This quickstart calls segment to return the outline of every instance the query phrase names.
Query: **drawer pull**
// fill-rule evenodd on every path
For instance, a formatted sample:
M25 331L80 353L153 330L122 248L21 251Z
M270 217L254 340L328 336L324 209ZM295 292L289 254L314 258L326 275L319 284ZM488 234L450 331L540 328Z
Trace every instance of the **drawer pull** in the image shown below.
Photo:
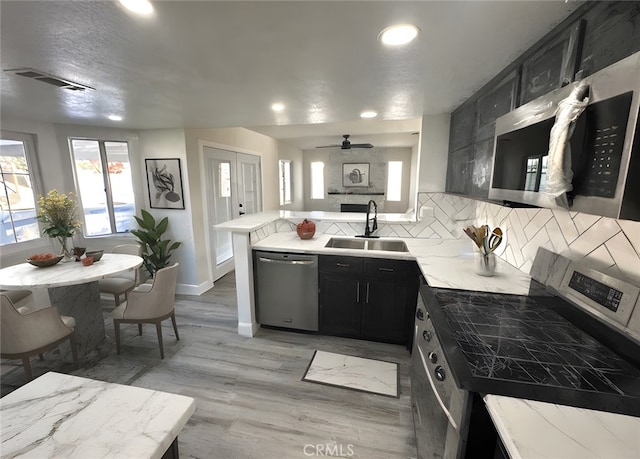
M439 366L435 368L434 372L435 376L438 381L444 381L446 378L446 374L444 368L441 366Z
M420 309L418 309L416 315L417 318L422 321L425 319L424 312Z
M341 267L348 267L351 265L349 264L337 262L336 265L336 266Z
M379 271L388 272L394 272L394 269L393 268L379 267Z
M428 354L428 358L430 362L434 364L437 363L438 359L438 357L436 353L435 352L431 352Z
M424 331L423 332L423 339L428 342L431 341L432 335L430 331L426 330Z

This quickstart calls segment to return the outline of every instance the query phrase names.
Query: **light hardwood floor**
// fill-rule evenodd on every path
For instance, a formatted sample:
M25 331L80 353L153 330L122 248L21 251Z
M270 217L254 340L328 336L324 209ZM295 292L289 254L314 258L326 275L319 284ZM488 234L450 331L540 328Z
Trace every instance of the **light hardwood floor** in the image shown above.
M253 339L238 336L234 277L232 273L217 282L213 289L201 296L177 296L176 314L181 340L177 343L169 320L164 325L165 360L160 360L154 326L145 326L142 337L138 337L136 325L122 326L123 352L117 356L113 345L107 357L92 361L82 360L80 370L73 370L54 355L46 355L44 363L34 359L34 378L51 370L117 383L137 386L191 396L196 399L197 410L179 436L179 449L182 458L299 458L327 455L327 449L344 457L371 458L408 458L416 456L408 377L409 354L405 347L364 341L265 329L261 329ZM315 349L399 363L400 381L400 399L301 381ZM20 362L2 361L2 396L25 383ZM109 313L113 308L113 302L105 299L103 305L108 335L113 342L113 328Z

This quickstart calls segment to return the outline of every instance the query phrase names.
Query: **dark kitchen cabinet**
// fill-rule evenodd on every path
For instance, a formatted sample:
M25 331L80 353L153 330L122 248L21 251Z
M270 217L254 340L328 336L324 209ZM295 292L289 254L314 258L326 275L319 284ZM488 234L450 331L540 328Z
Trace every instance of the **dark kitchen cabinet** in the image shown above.
M520 105L525 104L549 92L562 87L574 81L574 77L581 48L581 34L584 25L583 21L577 21L574 25L566 30L555 39L546 43L522 64L522 79Z
M518 72L514 70L493 88L478 99L476 110L476 127L475 140L477 141L489 138L493 139L495 132L495 123L496 119L512 110L516 107L518 90Z
M580 77L586 77L640 50L640 2L619 1L617 2L595 2L594 7L587 11L583 18L586 24L579 71Z
M417 280L415 263L411 261L333 256L319 256L320 310L320 331L327 334L399 344L408 344L411 336L411 322L417 294Z
M362 310L360 283L363 269L363 260L354 257L328 256L319 256L319 285L320 331L327 334L350 337L360 338Z
M450 142L449 146L450 150L458 150L471 144L473 139L475 116L475 103L469 103L460 107L451 115L450 128Z
M446 192L462 194L469 194L473 170L473 146L468 146L459 150L450 152L448 162L446 182Z

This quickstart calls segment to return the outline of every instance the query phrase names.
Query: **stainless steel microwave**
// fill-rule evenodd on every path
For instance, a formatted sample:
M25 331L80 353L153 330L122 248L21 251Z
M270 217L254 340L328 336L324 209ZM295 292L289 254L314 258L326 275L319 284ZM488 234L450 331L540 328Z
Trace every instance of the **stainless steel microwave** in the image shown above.
M576 122L575 130L570 140L573 177L573 190L568 194L570 210L629 220L640 220L640 51L583 79L589 86L589 104ZM522 204L550 208L558 208L554 198L544 193L550 132L553 126L558 102L566 98L578 83L576 82L534 100L497 119L489 199L502 201L506 204Z

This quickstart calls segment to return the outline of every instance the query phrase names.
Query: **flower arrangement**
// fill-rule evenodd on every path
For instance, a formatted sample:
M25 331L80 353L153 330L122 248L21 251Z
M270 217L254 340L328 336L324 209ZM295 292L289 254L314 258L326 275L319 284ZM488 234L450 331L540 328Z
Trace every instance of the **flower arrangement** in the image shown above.
M44 233L52 238L56 237L62 246L62 255L70 256L66 243L67 238L72 237L81 224L76 215L77 209L75 200L73 198L73 193L65 194L60 194L57 190L51 189L46 196L38 195L38 211L37 218L44 226Z

